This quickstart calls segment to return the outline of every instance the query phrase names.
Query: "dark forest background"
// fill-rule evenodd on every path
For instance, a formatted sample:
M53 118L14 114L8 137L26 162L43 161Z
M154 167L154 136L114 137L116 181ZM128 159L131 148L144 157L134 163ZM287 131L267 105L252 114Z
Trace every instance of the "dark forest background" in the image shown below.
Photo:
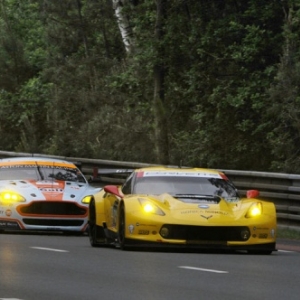
M239 170L249 170L300 173L300 1L278 0L225 0L119 0L0 0L0 150L50 154L54 155L152 163L171 164ZM131 27L126 29L130 36L130 49L126 48L120 30L123 21ZM120 12L123 19L117 18L116 12Z

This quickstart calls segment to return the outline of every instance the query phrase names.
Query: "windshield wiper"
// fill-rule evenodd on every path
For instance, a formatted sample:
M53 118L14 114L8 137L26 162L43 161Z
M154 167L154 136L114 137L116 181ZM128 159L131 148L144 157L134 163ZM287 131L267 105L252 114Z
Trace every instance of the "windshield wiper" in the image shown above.
M184 197L199 198L213 198L216 196L212 195L208 195L192 194L172 194L173 196L180 197Z
M172 197L181 198L185 198L200 199L215 200L219 201L221 198L220 196L214 195L205 195L189 194L175 194L171 196L174 196Z
M41 171L40 167L36 161L36 166L39 174L42 180L44 180L44 177L42 172Z

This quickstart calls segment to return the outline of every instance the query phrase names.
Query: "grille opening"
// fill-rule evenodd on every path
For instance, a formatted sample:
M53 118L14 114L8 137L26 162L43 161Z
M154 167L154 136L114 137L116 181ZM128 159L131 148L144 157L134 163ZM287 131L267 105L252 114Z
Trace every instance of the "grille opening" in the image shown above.
M35 201L37 202L33 202L29 205L23 206L20 209L20 213L23 215L30 215L34 214L43 215L58 215L56 216L63 215L72 215L83 216L87 214L87 208L78 206L76 203L72 202L60 202L40 201Z
M84 220L69 220L51 219L37 219L29 218L25 218L24 217L23 222L28 225L47 226L58 226L62 227L73 226L82 226L84 222Z
M167 224L162 226L162 228L167 228L169 233L167 237L163 237L166 239L192 240L217 241L246 241L243 237L242 233L250 230L245 226L235 226L237 227L229 226L203 226L181 225L175 225Z

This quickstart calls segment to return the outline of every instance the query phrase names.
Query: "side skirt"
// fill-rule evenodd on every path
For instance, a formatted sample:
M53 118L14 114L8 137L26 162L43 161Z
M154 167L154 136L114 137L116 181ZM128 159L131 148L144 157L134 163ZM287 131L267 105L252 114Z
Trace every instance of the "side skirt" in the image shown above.
M118 241L118 237L116 232L112 232L114 231L108 229L106 224L104 221L103 226L103 227L106 239L107 239L107 244L109 244L117 246L118 242L116 241Z

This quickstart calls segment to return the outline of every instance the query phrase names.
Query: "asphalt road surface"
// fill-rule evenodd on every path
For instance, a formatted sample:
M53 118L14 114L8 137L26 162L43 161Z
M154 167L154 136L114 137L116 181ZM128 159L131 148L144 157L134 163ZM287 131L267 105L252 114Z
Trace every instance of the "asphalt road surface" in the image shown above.
M71 236L39 234L0 234L0 299L45 300L97 300L101 299L142 300L200 300L204 299L223 300L241 299L246 300L273 300L280 299L299 300L300 290L300 252L283 247L271 255L250 255L243 253L236 254L203 252L199 253L193 253L153 251L123 251L112 248L93 248L89 245L88 236Z

